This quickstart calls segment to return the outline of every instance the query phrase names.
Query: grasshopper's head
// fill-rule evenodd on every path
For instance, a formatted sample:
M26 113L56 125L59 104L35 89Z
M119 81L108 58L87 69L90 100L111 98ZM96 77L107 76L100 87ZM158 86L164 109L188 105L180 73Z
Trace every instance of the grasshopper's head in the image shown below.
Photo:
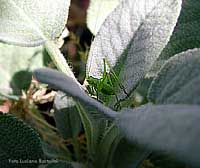
M97 86L98 79L91 76L87 79L88 84L95 87Z

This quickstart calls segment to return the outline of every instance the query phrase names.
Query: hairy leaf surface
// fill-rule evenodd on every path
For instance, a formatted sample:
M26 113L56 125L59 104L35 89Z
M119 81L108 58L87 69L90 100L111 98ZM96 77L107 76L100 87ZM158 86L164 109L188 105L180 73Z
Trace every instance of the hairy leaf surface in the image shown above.
M101 78L103 70L103 58L105 58L114 69L125 88L128 93L137 86L138 83L150 69L155 60L156 60L169 40L174 28L181 9L181 0L134 0L123 0L120 4L109 16L101 27L100 31L95 38L91 48L87 64L87 76L91 76ZM123 98L126 96L123 90L119 90L119 97Z
M37 168L39 163L39 159L43 159L43 153L41 143L39 137L39 135L33 129L23 122L15 117L11 115L5 114L0 113L0 158L1 162L0 163L0 167L10 168L12 167L19 168L23 167L32 168ZM37 162L35 163L33 162L31 163L24 162L27 160L33 160ZM20 162L21 159L21 163L16 163L17 162L11 163L16 160Z
M178 22L171 37L169 42L165 48L162 52L160 56L160 59L167 59L172 56L187 50L187 49L200 48L200 33L199 29L200 25L200 1L196 0L183 0L183 2L180 16L178 20Z
M200 143L198 140L200 137L199 121L200 119L200 106L190 105L160 105L156 106L150 105L145 105L135 109L125 109L120 112L122 112L119 116L117 123L126 137L131 141L144 145L151 149L161 150L174 153L181 159L192 163L200 165L200 159L199 161L200 151Z
M149 91L149 99L157 104L168 104L172 103L179 104L200 104L200 84L199 86L200 80L200 49L192 49L194 50L189 50L173 57L166 63L160 71L155 78Z
M48 0L48 4L46 0L1 0L0 12L0 41L13 44L24 46L37 46L49 40L59 37L65 26L67 20L68 14L68 9L70 4L70 0Z
M41 47L33 48L28 48L12 46L4 44L0 44L0 81L1 79L0 86L0 94L6 95L12 95L12 94L16 95L20 95L22 89L25 90L28 88L31 81L31 75L30 71L34 70L32 69L43 67L44 64L43 59L43 53L42 55L43 50Z
M108 15L113 11L115 7L119 4L120 0L90 0L90 5L88 10L87 11L87 25L88 27L94 35L96 35L100 28L103 23Z

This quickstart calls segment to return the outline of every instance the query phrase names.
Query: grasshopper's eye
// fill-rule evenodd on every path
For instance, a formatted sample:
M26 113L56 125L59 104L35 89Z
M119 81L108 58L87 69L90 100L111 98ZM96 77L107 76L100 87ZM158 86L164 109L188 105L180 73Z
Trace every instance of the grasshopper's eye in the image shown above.
M96 83L96 79L93 77L89 77L87 80L87 81L90 85L94 85Z
M91 86L92 81L90 76L87 80L87 81Z

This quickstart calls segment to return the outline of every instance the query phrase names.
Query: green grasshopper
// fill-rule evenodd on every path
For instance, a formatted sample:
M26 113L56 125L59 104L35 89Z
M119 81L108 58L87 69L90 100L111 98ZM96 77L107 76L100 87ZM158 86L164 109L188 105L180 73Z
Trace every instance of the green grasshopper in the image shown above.
M126 95L128 95L124 87L120 82L114 71L111 66L110 67L108 63L108 65L110 69L110 73L107 73L106 70L106 61L104 57L103 62L104 66L103 77L99 79L91 76L87 79L87 81L89 85L88 89L90 93L94 95L95 92L98 100L99 100L99 94L101 93L105 95L115 95L117 102L115 106L119 106L119 100L116 93L114 85L111 79L111 78L113 79L115 83L117 83L122 90L123 90Z

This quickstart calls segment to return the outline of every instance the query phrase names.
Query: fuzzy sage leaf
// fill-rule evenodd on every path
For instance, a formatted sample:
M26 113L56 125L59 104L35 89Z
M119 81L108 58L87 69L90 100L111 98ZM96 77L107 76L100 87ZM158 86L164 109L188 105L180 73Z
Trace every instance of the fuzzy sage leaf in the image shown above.
M60 35L63 30L67 20L68 15L68 11L70 3L70 0L48 0L48 4L46 0L28 0L30 1L22 0L1 0L0 11L1 11L0 16L0 41L1 41L22 46L37 46L49 40L54 39Z
M87 64L87 75L99 78L102 78L103 68L103 58L106 58L118 75L120 80L126 89L128 93L130 93L151 67L155 60L156 60L167 43L172 33L181 9L181 0L134 0L123 0L120 4L109 16L101 27L99 32L95 38L91 48ZM119 89L119 97L122 98L126 97L123 91Z
M41 160L44 158L41 143L41 141L38 134L30 127L27 124L13 116L9 114L4 114L0 113L0 162L0 167L12 167L19 168L23 167L30 168L37 168L39 164L39 160ZM31 161L31 160L35 162L27 162L27 160Z
M96 35L100 28L102 24L105 20L106 18L109 14L111 12L115 9L118 4L119 4L120 0L90 0L89 10L88 8L87 13L87 25L88 27L94 35Z
M189 49L198 48L200 48L200 33L199 29L200 25L200 1L196 0L183 0L183 2L181 12L176 26L168 44L162 52L160 56L160 59L167 59L172 56L176 54L180 53Z
M21 95L21 90L27 90L31 81L31 71L37 68L44 67L43 54L43 47L27 48L21 47L4 44L0 43L0 82L1 80L0 87L0 94L4 95L0 99L1 99L5 96L5 97L12 96Z
M126 109L122 110L117 120L117 124L120 128L126 137L132 142L136 142L140 144L144 145L151 149L161 150L173 153L181 159L186 162L190 162L195 165L200 165L200 159L199 161L200 151L200 143L198 140L200 137L199 121L200 119L200 106L190 105L153 105L155 106L149 104L135 109Z
M200 97L199 99L200 91L200 84L199 86L200 80L200 49L192 49L194 50L189 50L185 52L178 54L170 59L169 60L162 68L153 81L150 89L149 90L149 97L150 101L154 102L157 104L167 104L171 103L180 104L200 104Z

